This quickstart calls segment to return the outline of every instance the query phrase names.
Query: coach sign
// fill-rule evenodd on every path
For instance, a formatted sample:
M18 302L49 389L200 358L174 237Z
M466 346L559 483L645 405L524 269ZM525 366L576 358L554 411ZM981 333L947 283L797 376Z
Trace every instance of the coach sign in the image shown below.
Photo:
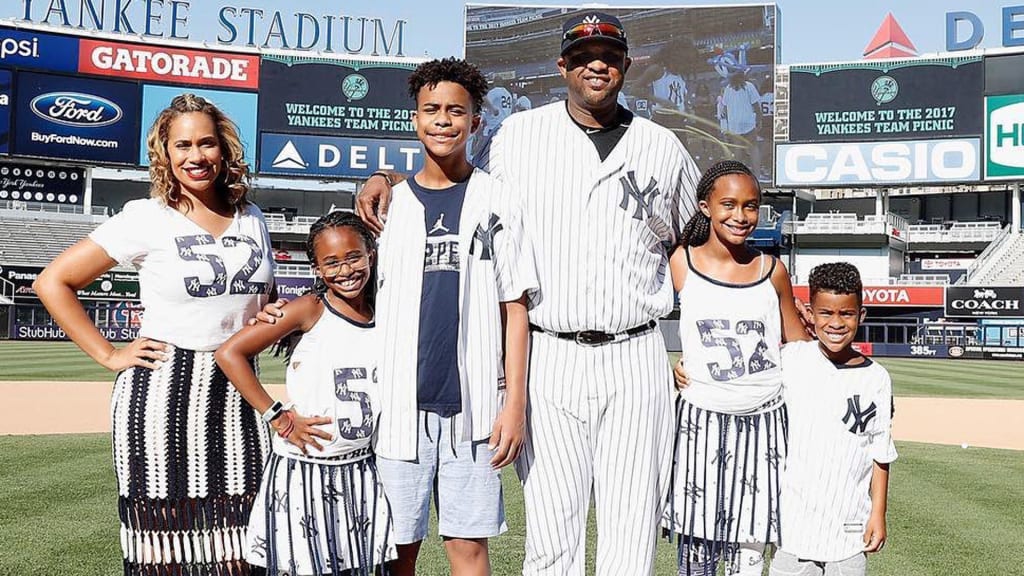
M984 88L984 68L980 57L970 57L872 63L856 63L790 67L790 105L789 142L835 142L924 139L982 135L983 129L981 102Z
M956 286L947 286L945 297L945 317L966 317L970 318L987 317L1012 318L1024 318L1024 287L1020 286L998 287L986 286L978 287Z

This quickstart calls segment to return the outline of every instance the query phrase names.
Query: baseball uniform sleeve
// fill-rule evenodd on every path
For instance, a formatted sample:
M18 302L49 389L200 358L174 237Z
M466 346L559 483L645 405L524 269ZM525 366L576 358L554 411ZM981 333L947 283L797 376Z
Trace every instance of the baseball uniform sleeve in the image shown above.
M688 152L680 145L681 153L683 157L678 178L678 184L675 196L675 204L673 210L675 216L674 221L674 236L677 240L681 236L681 232L689 220L697 212L696 188L701 176L699 169Z
M761 99L759 94L755 86L752 83L748 82L744 85L750 101L751 105L759 104Z
M873 460L881 464L889 463L897 459L897 454L892 437L892 420L894 413L891 379L888 373L883 370L879 383L877 394L879 408L878 412L880 420L879 434L872 435L870 451Z
M505 139L504 134L506 131L499 126L476 155L473 159L473 164L477 167L487 172L492 176L501 181L504 180L502 160L503 143ZM477 137L483 137L479 133Z
M535 260L532 244L524 229L521 206L519 196L511 193L504 187L494 196L495 210L502 227L495 235L495 268L498 286L499 299L506 302L515 300L525 293L537 290L538 284Z
M147 239L151 237L154 221L150 213L154 206L149 200L135 200L125 204L121 212L112 217L91 232L88 237L102 248L113 259L122 265L131 265L139 261L148 252L149 248Z

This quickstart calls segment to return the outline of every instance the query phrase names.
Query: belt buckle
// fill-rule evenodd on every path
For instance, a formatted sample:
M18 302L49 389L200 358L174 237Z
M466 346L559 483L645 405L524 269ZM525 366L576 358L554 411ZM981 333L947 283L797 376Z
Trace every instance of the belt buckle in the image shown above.
M574 340L577 344L587 346L597 346L614 340L614 335L598 331L581 331L576 333Z

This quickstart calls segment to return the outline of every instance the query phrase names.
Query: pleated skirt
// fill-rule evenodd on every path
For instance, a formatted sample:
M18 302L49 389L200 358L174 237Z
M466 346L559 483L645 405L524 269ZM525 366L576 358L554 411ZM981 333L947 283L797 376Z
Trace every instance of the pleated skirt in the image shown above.
M324 463L305 461L271 453L259 494L254 505L249 527L246 557L252 565L267 567L267 574L314 575L321 574L367 576L375 574L375 568L396 558L391 512L372 455L344 463Z
M253 409L244 401L214 361L214 353L173 348L170 359L154 370L135 366L120 373L114 387L111 411L114 462L119 494L120 535L125 575L167 576L247 575L251 569L244 559L245 532L269 448L267 429Z
M780 398L761 413L737 415L705 410L678 397L676 407L677 430L673 456L673 470L663 528L679 538L680 554L696 554L703 558L722 558L733 561L740 543L779 543L779 526L780 472L785 460L788 431L788 417L785 404Z

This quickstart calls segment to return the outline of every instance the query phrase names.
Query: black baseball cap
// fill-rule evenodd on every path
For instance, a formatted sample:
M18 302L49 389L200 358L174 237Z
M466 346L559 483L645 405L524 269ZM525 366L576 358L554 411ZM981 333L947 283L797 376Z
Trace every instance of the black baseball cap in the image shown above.
M561 55L565 55L570 49L586 41L600 40L613 43L628 52L628 47L625 30L618 18L606 13L595 11L585 11L573 15L564 22L562 28Z

